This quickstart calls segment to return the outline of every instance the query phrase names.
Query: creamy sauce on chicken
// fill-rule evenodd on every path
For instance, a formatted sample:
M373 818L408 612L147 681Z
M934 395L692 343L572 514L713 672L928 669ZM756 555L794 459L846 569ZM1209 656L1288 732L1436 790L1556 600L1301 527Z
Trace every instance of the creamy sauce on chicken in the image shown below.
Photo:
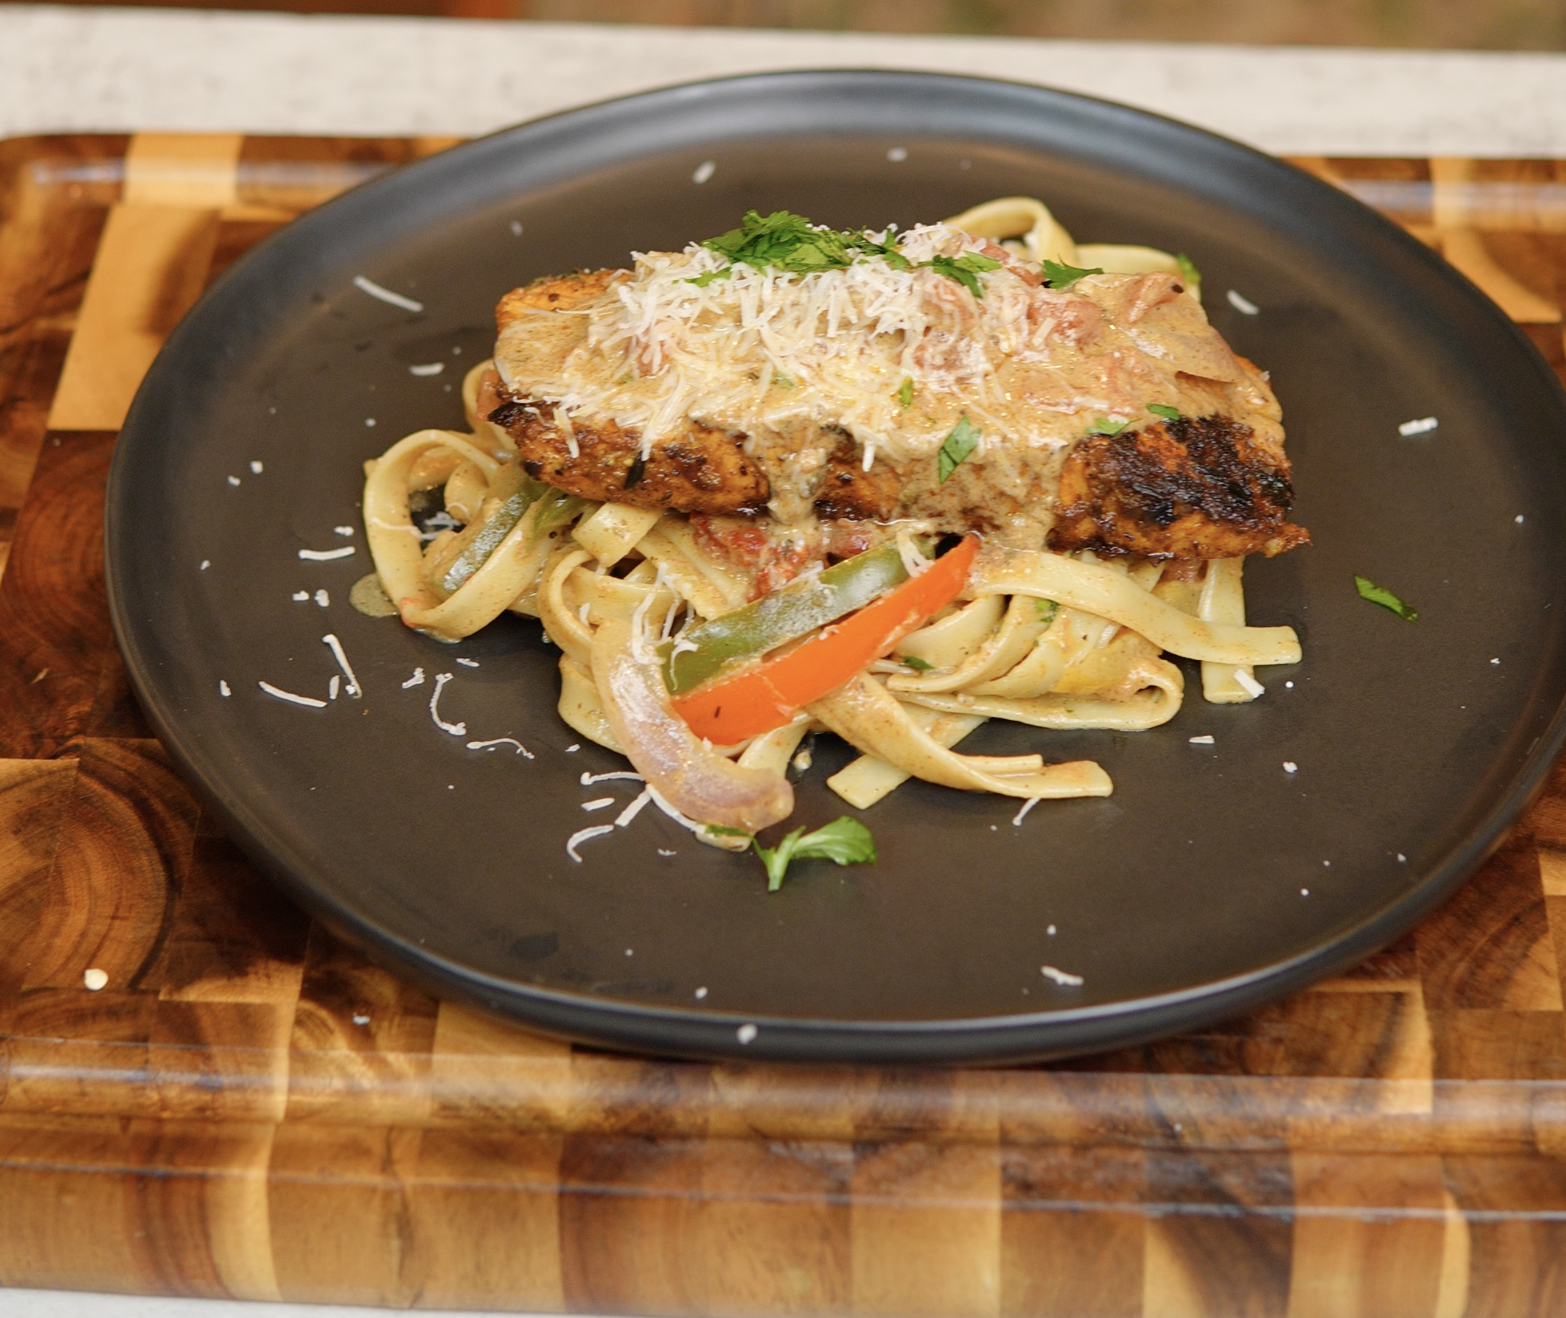
M507 420L547 480L601 499L618 486L627 501L703 513L767 513L779 524L804 524L818 516L921 520L940 530L981 530L1019 548L1042 548L1056 520L1061 483L1071 452L1090 437L1125 429L1129 437L1170 417L1217 418L1240 427L1248 462L1287 474L1280 411L1263 372L1231 351L1176 273L1089 274L1052 288L1041 266L997 244L939 224L912 229L896 243L908 269L876 256L805 274L733 263L706 247L635 254L632 270L565 277L511 293L499 306L496 358L502 393L528 411ZM990 258L968 283L921 263L967 253ZM974 442L955 472L937 467L937 454L962 423Z
M1097 420L1133 421L1149 402L1182 407L1182 375L1232 385L1251 383L1248 411L1275 412L1260 375L1235 357L1173 274L1090 275L1061 292L1042 285L1038 267L1000 247L935 224L908 232L900 248L913 261L979 249L1002 260L1001 268L978 275L982 296L932 269L897 270L879 259L805 275L740 266L703 286L690 282L724 267L718 255L695 244L680 253L637 253L634 269L587 302L564 312L530 308L503 327L495 359L508 388L638 430L650 445L676 434L689 419L758 436L769 430L798 436L801 422L840 427L860 445L896 462L932 455L964 414L982 431L981 454L999 445L1048 450L1073 442Z

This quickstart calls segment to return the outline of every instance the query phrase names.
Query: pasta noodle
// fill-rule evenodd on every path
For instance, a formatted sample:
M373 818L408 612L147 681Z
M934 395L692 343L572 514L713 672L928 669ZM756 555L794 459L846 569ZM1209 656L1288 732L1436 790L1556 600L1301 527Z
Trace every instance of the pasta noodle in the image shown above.
M689 413L702 436L741 431L729 412L781 397L777 434L802 424L795 392L852 399L861 348L832 338L857 317L903 375L896 405L853 401L837 432L858 444L833 479L861 494L878 479L878 454L902 473L910 461L940 459L931 509L953 471L1009 462L1007 410L985 378L963 387L978 329L940 321L948 304L970 319L980 293L995 302L1001 340L1042 306L1054 318L1030 342L1092 333L1088 304L1052 292L1096 275L1121 302L1116 332L1153 355L1131 296L1200 305L1198 277L1185 259L1145 247L1078 244L1039 200L1003 197L894 246L891 235L848 235L838 281L718 263L699 248L686 251L688 275L671 283L669 253L638 258L667 301L613 308L617 277L576 276L593 298L588 312L540 310L519 289L513 324L532 325L533 341L504 330L501 347L554 362L550 333L633 363L603 396L623 399L636 379L652 381L639 433L623 423L616 491L657 479L676 492L667 498L591 497L568 478L605 460L604 428L584 425L589 400L579 387L536 402L506 391L506 363L484 362L469 371L461 389L471 433L426 428L399 440L366 467L364 519L379 581L406 624L445 642L472 634L508 610L537 617L560 652L559 716L583 737L631 757L661 805L719 846L786 818L793 806L787 768L810 731L833 731L862 753L827 784L854 808L868 809L909 778L1027 800L1109 795L1110 777L1094 762L1047 763L1041 754L993 757L954 750L989 718L1045 729L1151 730L1175 717L1184 699L1184 674L1165 654L1200 662L1205 699L1234 704L1260 695L1255 666L1298 663L1301 648L1291 628L1246 626L1241 553L1212 550L1201 518L1161 517L1157 534L1194 536L1195 551L1139 551L1114 544L1113 490L1101 492L1100 537L1075 548L968 536L955 549L939 512L902 519L786 515L790 479L829 490L796 453L769 454L772 521L760 540L755 499L730 521L675 512L684 471L704 490L717 478L698 461L669 475L673 441L654 441ZM723 279L743 325L737 340L764 363L708 417L690 412L700 362L657 328L682 312L715 333L707 286ZM1234 367L1194 332L1190 360L1219 365L1178 375L1182 402L1244 393L1255 426L1274 429L1276 405L1253 367ZM750 725L732 708L718 720L745 733L717 746L702 731L700 696L729 685L759 711ZM809 296L826 338L789 343L782 313L763 310L778 288ZM929 387L939 452L927 443L921 460L897 427L917 388ZM1146 461L1117 404L1082 442ZM720 448L730 484L757 483L748 448ZM984 246L931 257L903 277L927 236ZM1278 516L1267 528L1267 554L1302 541ZM863 645L862 660L821 687L817 670ZM920 290L922 319L903 323L902 285ZM837 553L820 537L845 530L861 537ZM552 467L518 437L554 443ZM590 317L632 316L623 336ZM962 420L938 410L955 389ZM1054 463L1063 506L1071 471ZM691 693L681 682L685 663L701 675ZM1158 417L1184 416L1174 405L1147 406ZM1028 356L1020 328L1008 352ZM1186 428L1191 453L1208 439Z

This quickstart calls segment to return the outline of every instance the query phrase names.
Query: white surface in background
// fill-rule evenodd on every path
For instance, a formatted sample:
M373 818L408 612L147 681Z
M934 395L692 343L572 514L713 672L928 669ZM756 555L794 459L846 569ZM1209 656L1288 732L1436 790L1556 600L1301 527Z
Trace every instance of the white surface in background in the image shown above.
M584 102L705 77L781 68L838 67L909 68L988 75L1105 96L1182 119L1280 154L1566 156L1566 56L1556 54L1385 51L1321 48L1207 46L878 34L826 33L33 6L0 6L0 136L63 131L165 130L342 135L474 135Z
M6 1318L247 1318L352 1318L385 1318L386 1309L351 1306L262 1303L159 1297L108 1295L56 1291L0 1289L0 1313ZM418 1309L419 1318L469 1318L468 1314L447 1310Z

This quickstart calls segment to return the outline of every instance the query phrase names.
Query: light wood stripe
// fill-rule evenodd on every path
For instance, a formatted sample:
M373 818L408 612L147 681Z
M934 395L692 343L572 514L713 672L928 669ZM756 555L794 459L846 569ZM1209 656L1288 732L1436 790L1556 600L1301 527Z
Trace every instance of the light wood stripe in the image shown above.
M259 1123L250 1129L248 1138L237 1139L227 1167L207 1182L205 1198L206 1218L213 1263L229 1294L239 1300L282 1301L274 1262L269 1212L269 1171L275 1128L271 1123ZM243 1132L230 1126L230 1131L239 1138Z
M237 204L237 167L244 138L237 134L173 134L141 133L132 138L125 160L124 202L186 208L220 209Z
M994 1318L1000 1311L1001 1185L998 1152L991 1147L889 1144L859 1153L854 1170L850 1218L853 1313L901 1318Z
M216 243L218 222L216 210L121 203L110 214L47 424L54 430L118 430L138 387L169 332L199 294Z
M1469 197L1474 176L1473 160L1434 157L1430 162L1433 187L1433 215L1442 254L1454 266L1476 284L1516 322L1538 324L1559 323L1562 319L1561 306L1520 282L1496 263L1479 232L1474 229Z
M1301 1212L1295 1220L1287 1318L1429 1318L1436 1308L1447 1234L1441 1164L1438 1158L1377 1155L1324 1155L1293 1153L1294 1200Z
M1433 1318L1464 1318L1469 1310L1468 1304L1471 1279L1471 1234L1467 1220L1451 1191L1443 1191L1445 1212L1443 1238L1437 1294Z
M127 154L124 199L111 209L48 420L51 429L118 430L143 376L169 333L200 294L216 243L220 208L236 203L237 165L242 139L235 135L187 135L143 134L134 137Z

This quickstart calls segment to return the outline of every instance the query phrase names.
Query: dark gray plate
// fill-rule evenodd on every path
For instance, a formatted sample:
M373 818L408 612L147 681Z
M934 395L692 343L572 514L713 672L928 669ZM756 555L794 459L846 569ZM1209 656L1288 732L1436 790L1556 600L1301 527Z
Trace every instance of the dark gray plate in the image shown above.
M120 440L109 493L107 532L113 616L134 682L161 736L249 853L294 895L376 956L435 987L561 1034L664 1053L854 1061L944 1061L1048 1057L1124 1043L1233 1014L1342 967L1406 930L1472 872L1523 807L1560 747L1566 669L1557 583L1566 579L1564 396L1542 360L1490 302L1415 241L1327 185L1231 142L1125 108L1024 86L918 74L823 71L719 81L634 97L523 126L415 165L314 211L239 262L178 328L147 378ZM582 812L589 797L631 798L634 784L579 785L578 774L625 767L557 721L555 655L532 622L509 618L453 648L351 610L347 589L370 566L357 523L362 461L413 428L462 424L457 390L464 367L488 353L497 296L524 280L724 231L747 208L790 208L838 226L933 220L988 198L1021 193L1046 198L1079 240L1147 243L1191 254L1203 270L1210 315L1236 348L1269 368L1284 406L1308 548L1248 570L1252 621L1297 627L1307 656L1298 669L1263 671L1268 695L1249 707L1207 706L1196 688L1172 725L1136 736L985 727L969 749L1099 759L1117 783L1111 800L1042 804L1017 828L1014 802L913 783L867 814L882 855L875 868L803 864L769 897L756 860L708 850L655 810L568 860L566 836L615 814ZM257 682L323 698L335 667L324 633L340 637L366 694L314 710L271 699ZM800 787L797 820L817 826L844 811L822 783L848 753L826 738ZM1356 571L1418 604L1417 625L1356 598ZM452 673L439 709L466 737L437 729L414 669ZM425 305L411 315L354 288L360 274ZM1399 422L1437 415L1435 434L1402 439ZM351 544L353 558L315 563L297 554ZM535 755L465 745L508 736ZM1043 964L1084 977L1080 988L1052 983ZM1243 316L1224 297L1232 288L1261 309ZM291 598L324 588L330 607Z

